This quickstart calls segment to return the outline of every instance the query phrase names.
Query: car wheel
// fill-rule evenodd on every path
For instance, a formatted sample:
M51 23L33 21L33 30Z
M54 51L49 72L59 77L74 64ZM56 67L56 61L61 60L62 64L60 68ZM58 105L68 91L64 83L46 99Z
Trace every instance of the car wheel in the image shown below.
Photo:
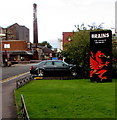
M71 75L75 77L78 75L77 71L73 69L71 71Z
M38 70L38 76L39 76L43 77L44 75L44 71L42 70Z

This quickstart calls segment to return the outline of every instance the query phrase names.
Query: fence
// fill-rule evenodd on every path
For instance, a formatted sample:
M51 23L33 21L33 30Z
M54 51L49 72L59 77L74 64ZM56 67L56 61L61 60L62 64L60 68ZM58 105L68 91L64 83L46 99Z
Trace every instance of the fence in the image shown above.
M26 107L23 95L21 95L21 109L20 109L22 114L20 114L18 118L20 118L22 120L30 120L29 117ZM16 89L17 89L23 86L28 83L32 80L32 78L29 74L29 76L27 76L16 81Z
M26 107L23 95L21 95L21 105L22 117L23 120L30 120L29 117Z
M16 81L16 87L17 89L23 86L32 80L32 77L31 76L27 76L27 77L22 78Z

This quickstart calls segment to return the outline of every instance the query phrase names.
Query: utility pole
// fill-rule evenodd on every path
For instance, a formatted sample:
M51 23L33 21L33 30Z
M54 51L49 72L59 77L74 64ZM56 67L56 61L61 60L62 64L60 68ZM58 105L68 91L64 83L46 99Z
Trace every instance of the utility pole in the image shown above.
M2 67L3 65L3 59L2 46L2 37L5 37L6 35L2 33L0 33L0 63Z

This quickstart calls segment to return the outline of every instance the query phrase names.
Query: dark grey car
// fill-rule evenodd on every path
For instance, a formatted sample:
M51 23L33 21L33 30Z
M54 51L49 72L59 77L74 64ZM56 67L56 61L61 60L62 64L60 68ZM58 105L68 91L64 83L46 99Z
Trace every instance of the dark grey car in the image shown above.
M55 76L59 75L59 76L63 75L61 76L66 76L70 75L76 77L78 73L77 74L77 69L76 65L68 64L65 62L61 60L46 60L42 61L39 63L32 66L31 65L30 72L33 76L37 75L38 76Z

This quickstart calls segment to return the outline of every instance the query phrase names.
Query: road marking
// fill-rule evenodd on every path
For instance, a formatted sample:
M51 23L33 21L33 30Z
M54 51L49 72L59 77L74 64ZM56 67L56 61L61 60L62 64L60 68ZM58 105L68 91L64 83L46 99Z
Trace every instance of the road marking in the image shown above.
M10 77L6 79L3 79L2 82L3 83L7 82L13 79L15 79L22 76L27 74L31 72L27 72L25 73L24 73Z

